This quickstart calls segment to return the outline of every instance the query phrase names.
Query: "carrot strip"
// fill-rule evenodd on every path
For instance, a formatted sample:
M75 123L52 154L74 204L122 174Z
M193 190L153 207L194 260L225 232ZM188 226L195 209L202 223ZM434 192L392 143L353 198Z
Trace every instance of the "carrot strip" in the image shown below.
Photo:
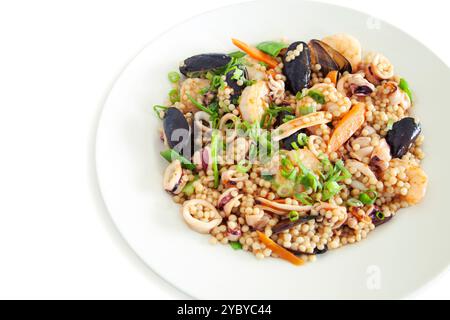
M277 244L272 240L265 235L264 233L257 231L258 236L259 240L265 244L267 248L268 248L278 255L281 258L288 261L293 264L297 266L303 265L304 261L287 250Z
M326 77L326 78L330 79L333 84L336 85L337 83L338 75L338 71L334 70L335 71L330 71Z
M259 61L266 63L270 68L274 68L278 65L278 61L274 58L258 49L247 44L239 40L233 38L232 40L233 44L239 48L253 58Z
M365 106L363 103L359 103L354 105L350 111L339 121L332 134L328 147L328 153L336 151L357 131L363 124L365 120Z

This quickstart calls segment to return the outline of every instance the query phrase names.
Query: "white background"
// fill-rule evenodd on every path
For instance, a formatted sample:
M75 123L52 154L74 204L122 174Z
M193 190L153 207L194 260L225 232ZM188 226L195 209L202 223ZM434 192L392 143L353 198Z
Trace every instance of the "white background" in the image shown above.
M103 101L114 80L129 60L153 38L172 26L194 15L229 4L242 2L238 0L142 1L127 0L113 1L47 1L0 1L0 298L64 298L174 299L186 297L152 273L129 249L115 229L102 202L95 180L94 154L95 132ZM364 11L393 24L413 35L440 56L449 65L450 59L448 1L337 0L329 1ZM450 272L446 273L410 298L450 299ZM276 23L277 9L274 4L274 20L270 23ZM226 26L233 20L220 22ZM249 29L252 20L258 17L249 17Z

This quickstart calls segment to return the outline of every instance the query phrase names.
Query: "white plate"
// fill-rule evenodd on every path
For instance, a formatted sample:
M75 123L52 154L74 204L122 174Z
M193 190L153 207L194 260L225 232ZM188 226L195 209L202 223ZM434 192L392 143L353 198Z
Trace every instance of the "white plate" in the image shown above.
M194 18L170 30L147 46L127 67L115 84L107 99L99 126L97 141L97 168L102 194L112 217L124 237L141 258L157 273L176 287L196 298L288 298L296 299L321 298L396 298L405 296L425 284L447 267L450 259L450 216L448 208L449 186L448 131L450 115L447 96L450 86L450 74L448 68L430 51L411 37L390 25L353 10L326 4L297 1L278 1L274 9L274 1L260 1L227 7ZM206 52L229 52L234 50L229 38L235 37L251 43L287 36L290 40L309 40L338 32L346 32L358 37L365 50L377 50L387 55L394 64L397 73L408 79L417 97L416 112L420 117L426 137L426 159L424 166L430 178L428 194L423 204L402 211L394 220L373 232L366 241L328 253L303 267L295 267L279 259L256 260L251 254L233 251L229 246L210 246L207 237L193 232L183 223L178 207L162 189L162 172L167 164L158 154L163 148L160 142L158 130L160 123L151 110L151 105L162 103L169 89L166 73L177 68L178 62L191 55Z

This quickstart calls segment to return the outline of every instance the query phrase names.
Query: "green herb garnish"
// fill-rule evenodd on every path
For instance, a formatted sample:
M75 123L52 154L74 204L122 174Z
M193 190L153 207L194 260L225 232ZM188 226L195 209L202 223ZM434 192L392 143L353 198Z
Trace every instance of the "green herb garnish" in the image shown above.
M304 205L312 205L314 202L312 198L308 195L305 193L297 193L293 195L298 200Z

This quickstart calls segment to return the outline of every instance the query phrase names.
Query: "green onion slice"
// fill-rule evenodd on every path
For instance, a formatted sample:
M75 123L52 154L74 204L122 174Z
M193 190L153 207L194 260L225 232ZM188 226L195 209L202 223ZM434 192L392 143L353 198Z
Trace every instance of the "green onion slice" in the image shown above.
M291 222L295 222L295 221L299 220L300 216L298 212L296 211L293 211L289 212L289 218Z
M218 189L219 183L219 179L218 158L219 137L218 133L215 129L212 133L211 144L211 145L212 167L214 176L214 187Z
M181 162L182 166L183 167L189 170L194 170L196 167L193 163L184 157L174 150L173 149L169 149L160 153L162 157L168 161L168 162L172 162L174 160L178 160Z
M168 78L171 83L177 83L180 79L180 74L177 72L173 71L168 73Z
M241 173L247 173L252 167L252 165L250 161L242 160L237 165L236 170ZM248 163L245 165L246 161Z
M363 193L362 192L359 196L359 200L365 205L370 205L374 204L378 196L377 192L373 190L370 190L370 191Z
M347 201L347 205L351 207L363 207L364 205L361 201L353 198L352 198Z
M305 193L297 193L293 195L295 196L294 197L302 203L302 204L307 205L312 205L314 202L312 198L308 195Z

